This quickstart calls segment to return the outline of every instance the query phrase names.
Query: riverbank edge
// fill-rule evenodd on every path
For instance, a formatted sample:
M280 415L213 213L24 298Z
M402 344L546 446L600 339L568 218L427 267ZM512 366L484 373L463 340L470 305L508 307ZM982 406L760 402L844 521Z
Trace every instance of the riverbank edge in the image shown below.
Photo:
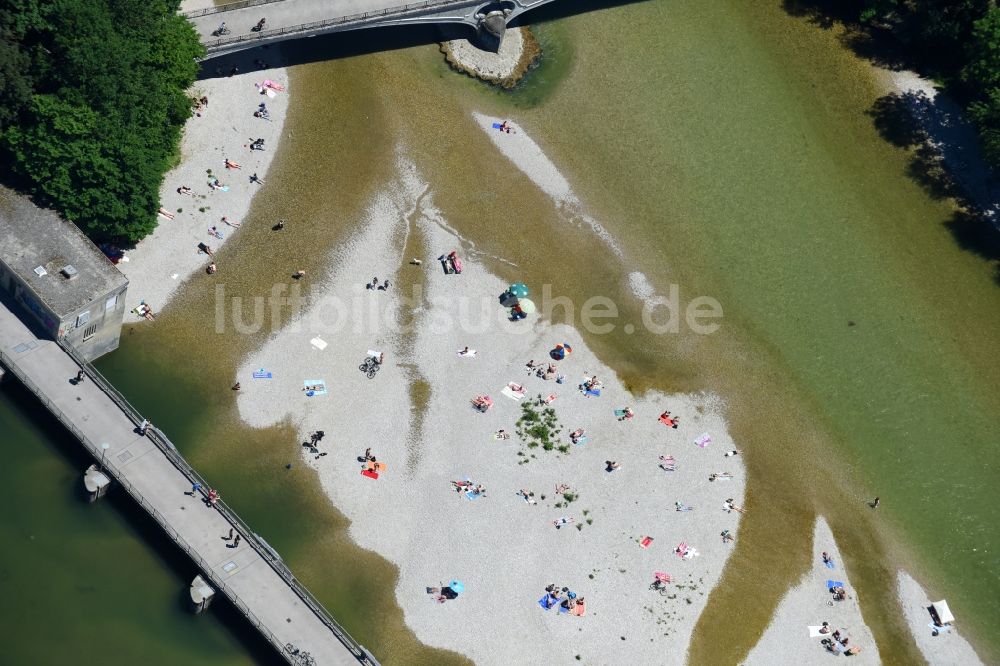
M522 38L522 45L516 61L511 64L511 72L505 76L497 76L481 70L475 63L463 62L460 57L451 46L451 42L440 42L439 49L445 56L445 60L453 70L507 90L514 88L538 62L542 56L542 46L528 27L519 28Z

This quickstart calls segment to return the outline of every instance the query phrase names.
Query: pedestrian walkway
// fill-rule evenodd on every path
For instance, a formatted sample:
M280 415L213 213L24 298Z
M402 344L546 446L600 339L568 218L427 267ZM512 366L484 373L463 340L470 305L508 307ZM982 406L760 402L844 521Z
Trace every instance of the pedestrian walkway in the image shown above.
M214 508L206 500L210 487L182 458L163 433L152 426L144 437L137 426L144 420L93 368L85 367L87 377L81 382L74 381L82 366L72 350L63 348L56 342L37 338L6 306L0 304L0 361L9 374L17 377L90 451L119 486L131 496L193 560L216 591L225 595L291 664L377 664L376 660L349 636L295 578L273 550L221 501ZM232 528L242 538L236 548L225 538Z

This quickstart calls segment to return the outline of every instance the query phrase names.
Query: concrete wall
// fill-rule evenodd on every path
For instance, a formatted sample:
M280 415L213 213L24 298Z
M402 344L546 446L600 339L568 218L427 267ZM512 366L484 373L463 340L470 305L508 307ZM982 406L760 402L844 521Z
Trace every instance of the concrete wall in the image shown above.
M93 360L118 348L125 307L126 286L103 295L77 311L66 317L60 323L60 337L64 338L89 361Z
M19 314L22 318L26 316L41 326L44 331L54 339L66 338L89 362L118 347L124 314L127 285L102 295L76 311L60 318L14 273L4 263L0 261L0 288L9 293L20 307Z

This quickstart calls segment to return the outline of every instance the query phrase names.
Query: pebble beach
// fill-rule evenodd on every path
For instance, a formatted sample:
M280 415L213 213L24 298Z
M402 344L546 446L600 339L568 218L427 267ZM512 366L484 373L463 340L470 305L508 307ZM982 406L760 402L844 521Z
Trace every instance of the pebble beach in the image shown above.
M740 511L767 510L747 494L742 457L724 455L742 447L728 435L725 402L713 394L634 394L581 341L578 331L535 314L514 322L499 301L508 284L489 271L487 258L517 265L518 257L485 257L434 208L434 189L400 147L395 180L381 188L351 240L332 248L317 248L334 268L323 278L303 277L308 307L235 368L232 381L242 384L236 403L242 420L256 429L291 423L304 443L319 429L326 435L316 447L303 446L297 464L314 469L329 500L351 520L351 538L399 566L396 596L408 624L425 644L457 651L480 663L527 663L542 654L552 663L684 663L694 627L736 544L723 541L724 531L738 541ZM187 125L180 164L167 175L161 195L164 208L172 214L118 266L130 278L130 309L144 300L158 314L189 276L205 269L211 258L198 251L199 242L218 248L240 230L220 220L242 222L280 144L290 93L283 68L201 80L191 94L210 101ZM780 603L769 627L745 663L818 663L829 656L807 629L824 621L850 630L851 643L862 647L857 663L880 663L878 648L865 622L829 526L820 518L813 538L814 566ZM472 121L489 135L498 152L528 176L574 224L588 224L620 254L551 160L516 121L505 134L493 126L508 119L475 114ZM921 612L926 595L907 573L899 572L900 600L917 644L929 663L980 663L969 645L955 633L929 638ZM565 451L530 447L516 425L526 403L551 397ZM586 599L586 613L579 617L538 605L552 583ZM821 552L829 551L852 598L829 608ZM555 365L564 382L540 378L526 368L528 361L547 363L556 344L571 344L573 352ZM385 467L377 480L361 475L363 454L369 447ZM387 359L373 379L358 370L370 350L382 351ZM462 274L446 274L437 258L455 249L465 262ZM458 598L441 603L435 591L453 579L463 582ZM600 396L585 396L577 385L595 374L604 386ZM486 491L472 499L452 484L467 479ZM490 395L493 407L482 414L470 405L477 395ZM638 299L647 296L641 272L628 276ZM678 429L667 427L656 418L666 409L681 419ZM502 393L509 383L524 385L524 397L516 401ZM260 93L265 78L286 89L272 97ZM658 571L671 577L663 592L650 588ZM265 138L266 150L250 152L248 137ZM262 100L270 112L269 122L252 116ZM365 288L373 276L391 283L387 289ZM570 443L569 432L585 429L586 442ZM209 188L209 171L229 189ZM615 411L628 407L636 416L620 421ZM226 158L243 168L225 169ZM208 233L216 225L223 239ZM795 654L794 662L774 658Z

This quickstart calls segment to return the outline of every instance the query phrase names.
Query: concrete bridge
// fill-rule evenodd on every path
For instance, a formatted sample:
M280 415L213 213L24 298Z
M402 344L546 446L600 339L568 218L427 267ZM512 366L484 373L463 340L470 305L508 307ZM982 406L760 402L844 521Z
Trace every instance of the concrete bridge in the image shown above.
M490 48L493 41L498 45L507 24L526 12L554 0L433 0L405 3L394 0L242 0L234 2L182 12L193 24L207 50L207 57L214 57L280 41L372 27L430 24L464 25L477 32L485 47ZM267 21L261 30L253 30L262 17ZM218 29L224 21L228 34L218 34Z
M296 578L274 550L220 499L214 505L208 501L209 484L191 467L162 432L150 426L144 434L138 426L145 420L100 374L65 343L39 338L0 302L0 363L8 372L7 381L16 376L81 443L94 457L104 474L114 482L112 492L126 492L186 554L214 592L222 593L290 665L378 666L378 662L344 630ZM242 541L234 545L221 539L233 529ZM87 377L81 382L69 382L82 369Z

